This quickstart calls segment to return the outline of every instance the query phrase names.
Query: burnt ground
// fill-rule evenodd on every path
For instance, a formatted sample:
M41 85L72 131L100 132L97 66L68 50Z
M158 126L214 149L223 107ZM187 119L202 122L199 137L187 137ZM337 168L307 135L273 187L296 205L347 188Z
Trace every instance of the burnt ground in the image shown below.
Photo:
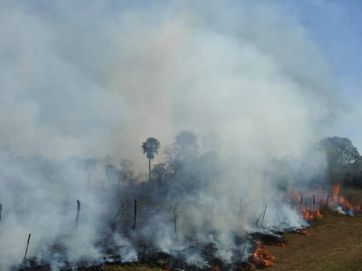
M268 252L276 258L272 267L267 268L268 271L304 271L309 270L317 271L321 270L336 271L362 271L362 216L356 217L351 217L338 214L338 213L324 210L323 214L323 218L318 220L314 226L303 231L307 234L293 233L287 233L283 235L287 242L287 246L276 246L275 244L267 246ZM150 271L173 270L163 268L150 264L135 264L109 264L81 269L78 269L84 271ZM29 270L48 271L48 268L22 269ZM187 267L182 270L188 270Z
M331 211L323 210L323 218L319 219L315 225L303 231L306 234L296 233L284 233L283 238L287 242L287 246L278 246L275 239L271 240L271 245L266 245L268 253L276 258L272 267L266 268L269 271L304 271L309 270L317 271L321 270L336 271L362 271L362 216L356 217L345 216ZM157 271L173 270L173 268L161 268L160 260L163 258L159 256L157 261L151 260L154 264L108 264L78 269L82 271ZM21 269L28 271L49 271L48 267L29 268ZM181 269L190 271L189 267L184 267ZM264 244L268 241L263 238ZM221 268L216 270L225 270Z
M362 271L362 217L354 217L344 216L334 212L328 211L324 211L324 217L318 221L316 225L306 230L306 235L291 233L285 234L288 244L286 247L268 247L269 252L276 257L276 261L272 267L267 269L270 271L288 271L292 270L299 271L311 270L316 271L322 270L335 271L341 270L346 271Z
M321 270L336 271L362 271L362 216L354 217L346 216L327 210L322 210L323 217L317 221L315 225L305 230L305 234L295 233L287 233L282 236L287 240L287 246L276 246L274 239L271 245L267 246L268 252L276 258L272 267L266 268L269 271L304 271L309 270L317 271ZM129 271L133 270L144 271L161 271L161 268L140 265L126 266L115 266L104 267L108 271ZM356 189L346 190L349 199L357 204L362 204L362 190Z
M275 257L275 259L272 267L266 268L266 270L273 271L293 270L298 271L311 270L316 271L320 270L337 271L362 271L362 216L354 217L346 216L327 210L322 210L323 218L317 220L313 226L298 233L284 233L282 239L276 238L272 236L265 236L261 235L253 236L253 240L259 240L266 245L268 253ZM131 264L108 264L86 268L81 268L78 270L87 271L149 271L176 270L173 268L166 268L162 261L170 261L167 256L163 257L158 254L157 259L149 259L142 264L135 263ZM357 204L362 204L362 190L352 190L347 193L349 198ZM42 271L49 271L47 267L41 268L26 268L21 270ZM175 264L183 270L191 270L189 267ZM288 245L284 246L277 245L286 241ZM213 270L229 270L221 268ZM241 270L248 270L248 268L241 268Z
M265 269L269 271L304 271L309 270L317 271L321 270L336 271L362 271L362 217L352 217L341 215L335 212L328 211L324 211L324 217L318 221L314 226L305 230L306 235L298 233L288 233L283 236L287 239L287 246L278 246L272 245L267 247L268 252L273 255L276 259L273 266ZM157 271L166 270L161 268L135 264L135 265L122 266L118 265L104 266L104 271Z

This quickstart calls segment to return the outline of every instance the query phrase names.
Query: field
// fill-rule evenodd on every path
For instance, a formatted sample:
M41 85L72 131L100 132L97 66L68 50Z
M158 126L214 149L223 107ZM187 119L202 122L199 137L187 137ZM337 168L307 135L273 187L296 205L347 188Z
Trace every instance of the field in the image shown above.
M323 218L319 219L315 225L305 230L306 235L298 233L289 233L285 235L287 239L287 246L284 247L272 246L267 247L268 252L276 258L273 266L265 269L271 271L305 271L309 270L318 271L326 270L331 271L358 271L362 270L362 216L354 217L346 216L327 210L322 210ZM104 271L160 271L163 269L156 267L152 267L135 264L134 265L122 266L113 265L104 267ZM362 204L362 190L344 190L347 197L355 203Z
M268 247L269 252L276 257L276 261L273 267L268 270L273 271L294 270L298 271L311 270L317 271L322 270L336 271L341 270L353 271L362 270L362 216L354 217L344 216L334 212L323 210L324 217L317 221L316 225L306 230L307 235L293 234L286 234L288 242L288 246L284 247ZM362 189L343 188L343 192L346 198L355 204L362 205Z
M295 234L287 234L288 244L286 247L268 247L269 252L276 257L276 261L273 267L267 269L273 271L294 270L298 271L311 270L316 271L321 270L336 271L340 270L347 271L362 270L362 217L349 217L330 212L324 212L324 218L320 219L316 225L306 230L307 235Z

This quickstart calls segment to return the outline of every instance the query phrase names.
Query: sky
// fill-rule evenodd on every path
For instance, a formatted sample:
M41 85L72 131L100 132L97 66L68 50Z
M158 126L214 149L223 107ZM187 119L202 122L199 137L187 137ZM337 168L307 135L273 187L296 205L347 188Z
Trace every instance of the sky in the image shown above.
M361 52L362 36L362 19L360 15L362 10L362 2L357 0L342 1L326 0L306 0L302 1L280 1L281 4L291 12L305 27L307 31L319 45L326 57L329 63L336 80L341 98L346 104L345 109L345 114L340 117L330 131L331 135L349 137L357 148L362 152L362 130L361 126L362 112L362 90L361 92L362 79L360 74L362 69L362 56Z
M37 90L39 86L35 84L34 89L41 108L46 109L47 114L39 113L35 106L27 103L29 114L25 114L25 118L40 119L47 127L47 133L39 135L40 128L35 129L27 135L29 141L39 140L34 150L38 148L39 144L50 150L52 148L42 141L61 128L61 135L55 140L77 151L81 145L92 145L83 139L83 135L91 135L90 143L103 136L102 131L112 129L114 124L123 122L122 118L108 116L124 116L122 101L114 99L114 94L101 96L103 75L100 70L114 59L114 50L120 43L109 45L103 41L119 31L112 21L112 16L116 19L119 11L128 7L140 7L147 13L155 13L162 21L162 14L157 12L164 6L164 1L117 1L113 0L102 2L95 1L83 2L59 1L49 2L37 1L17 2L0 0L0 11L4 11L3 36L16 44L20 44L21 50L28 58L23 57L19 64L28 63L24 69L31 70L33 74L24 82L27 86L36 79L48 89L57 86L63 90L48 92ZM343 136L349 138L362 151L362 131L359 127L362 111L360 107L362 96L360 89L362 81L359 75L362 65L360 50L362 28L360 14L362 2L357 0L342 1L324 0L301 0L247 1L224 1L225 5L230 5L228 12L234 8L233 15L239 15L242 22L242 6L257 3L261 9L265 6L274 6L283 10L286 15L285 24L294 20L303 26L305 34L318 46L328 64L335 87L338 91L344 112L336 117L324 136ZM61 77L68 78L69 89L79 88L79 95L76 96L56 81L59 74L51 74L52 79L44 80L41 68L33 69L33 63L39 58L65 72ZM170 1L170 3L183 3L191 10L199 10L206 18L212 1ZM10 6L23 6L18 10L26 10L27 15L23 18L9 15ZM20 68L14 66L14 58L8 64L4 59L4 78L11 65L18 73ZM65 98L73 94L69 112L63 111L63 103L69 103ZM85 99L90 108L82 111L76 104ZM233 27L233 20L227 21L227 15L221 13L217 15L225 21L225 25ZM59 51L43 51L42 46L46 49L50 47L60 47ZM70 42L76 37L80 37L81 42L75 46ZM55 94L57 98L55 104L46 102ZM16 124L17 116L13 116L7 122ZM10 101L14 95L12 88L7 97ZM95 122L101 131L93 132ZM12 43L2 42L9 48L14 47ZM19 149L23 144L24 138L19 138ZM91 89L92 95L85 95L87 89ZM117 52L121 58L130 56ZM28 30L28 25L34 25L33 31ZM58 56L70 54L58 61ZM124 35L130 35L130 31L124 30ZM93 33L101 37L94 40ZM95 100L98 108L92 108ZM82 121L82 129L76 129ZM16 33L23 33L21 37L17 37ZM68 53L72 49L79 53ZM32 122L30 120L24 120L24 124ZM100 68L95 67L95 63L100 64ZM11 107L11 102L6 102L7 106ZM108 32L103 31L102 27L106 27ZM30 20L22 26L25 19ZM163 117L165 111L158 114ZM25 126L19 125L19 131ZM13 137L9 129L9 137ZM69 10L75 11L69 15ZM1 97L5 101L5 94ZM170 131L163 131L165 135ZM73 5L78 8L69 8ZM103 54L97 55L100 50ZM66 95L60 94L69 91ZM82 140L73 140L78 137ZM27 99L22 96L22 101ZM266 43L269 37L265 37ZM6 112L14 112L10 109ZM209 3L206 8L205 2ZM81 75L71 76L78 73Z

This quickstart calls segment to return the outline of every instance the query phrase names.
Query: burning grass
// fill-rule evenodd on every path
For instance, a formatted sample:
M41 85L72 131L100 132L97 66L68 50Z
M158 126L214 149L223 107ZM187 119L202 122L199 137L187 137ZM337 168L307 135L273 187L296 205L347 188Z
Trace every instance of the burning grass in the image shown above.
M296 206L299 201L299 209L305 221L312 223L316 220L323 217L319 208L324 207L333 210L345 215L354 216L362 215L362 190L342 189L338 181L331 186L329 193L326 193L321 190L313 191L316 193L305 198L303 194L299 194L293 191L289 191L289 198L293 201Z
M263 244L259 243L258 243L256 248L254 252L250 258L250 263L251 261L252 268L266 268L272 266L274 261L275 261L275 257L270 254L267 249Z
M354 189L356 188L345 187L343 189L346 199L353 203L353 204L357 205L362 206L362 189Z
M304 220L315 226L304 229L298 229L297 231L283 235L285 241L278 243L273 242L268 244L268 242L258 243L254 252L250 259L253 268L267 268L271 267L270 270L347 270L361 270L362 262L362 190L348 189L343 188L343 193L340 185L336 182L331 188L330 194L325 197L318 195L313 195L307 204L303 201L303 195L300 199L300 211L303 216ZM280 249L277 247L287 247Z

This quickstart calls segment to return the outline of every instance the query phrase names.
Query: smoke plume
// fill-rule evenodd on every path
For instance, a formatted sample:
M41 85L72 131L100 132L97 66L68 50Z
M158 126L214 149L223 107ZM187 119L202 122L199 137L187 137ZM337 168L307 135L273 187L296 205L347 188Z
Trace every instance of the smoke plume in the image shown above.
M32 234L28 255L52 262L54 269L59 268L64 257L71 265L83 260L98 262L104 254L99 243L100 237L113 235L112 241L122 248L119 252L125 261L138 259L135 249L126 236L109 233L107 215L115 212L114 190L107 181L103 167L111 162L118 167L122 159L131 159L138 181L146 181L147 161L141 151L141 144L150 135L161 141L162 151L154 163L169 163L166 147L172 151L175 136L182 130L192 131L199 136L195 156L188 152L182 160L182 170L172 175L164 203L179 209L177 239L175 239L172 224L163 212L149 216L138 232L140 237L151 240L156 247L168 253L184 251L190 235L201 242L217 242L219 258L231 261L230 247L234 247L233 234L253 231L261 211L267 205L263 226L269 230L301 226L304 221L287 201L283 189L292 184L302 187L317 178L323 178L325 159L313 149L313 144L322 136L329 122L337 112L336 99L337 95L330 78L328 64L316 42L312 40L301 24L288 14L279 1L205 1L135 2L119 1L91 2L53 1L49 3L3 1L0 6L0 88L1 92L0 107L0 202L4 205L0 227L0 270L6 270L22 262L28 232ZM75 228L76 200L82 201L79 226ZM188 258L201 265L205 263L202 256L195 252ZM88 158L96 160L94 167L84 166ZM127 185L120 185L121 193L126 194ZM48 256L49 247L58 252Z

